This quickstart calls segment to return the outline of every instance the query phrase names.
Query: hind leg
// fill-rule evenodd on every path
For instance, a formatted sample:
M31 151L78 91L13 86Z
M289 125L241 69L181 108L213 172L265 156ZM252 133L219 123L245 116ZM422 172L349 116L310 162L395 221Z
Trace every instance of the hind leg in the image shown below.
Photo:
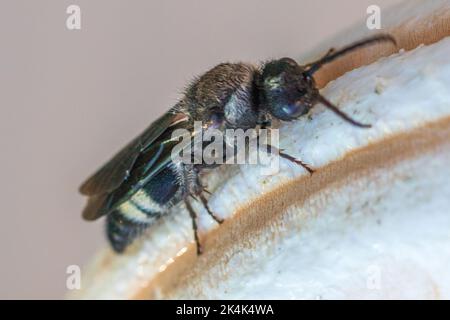
M197 216L196 212L195 211L192 207L189 201L189 200L186 199L185 202L186 207L189 213L192 220L192 224L194 232L194 237L196 244L197 250L197 254L200 255L203 251L203 249L200 242L198 233Z
M189 197L193 198L201 203L207 212L217 223L221 224L223 220L215 215L213 211L209 208L208 202L204 194L205 193L210 193L205 189L200 180L199 174L200 168L195 167L192 165L184 165L183 171L183 187L184 201L191 218L194 232L194 237L197 247L197 253L200 254L202 253L202 247L199 239L197 219L198 217L196 212L192 206Z

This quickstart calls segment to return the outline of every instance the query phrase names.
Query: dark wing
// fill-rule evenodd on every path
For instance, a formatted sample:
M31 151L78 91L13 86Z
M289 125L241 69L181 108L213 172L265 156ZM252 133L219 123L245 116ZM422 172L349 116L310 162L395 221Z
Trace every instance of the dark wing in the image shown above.
M139 156L132 170L130 175L119 188L112 192L106 207L105 207L104 211L109 212L126 201L136 192L143 187L156 175L163 169L167 167L171 162L171 153L173 148L179 141L167 141L163 143L157 143L157 142Z
M83 212L83 217L88 220L94 220L112 210L125 200L140 188L142 183L141 180L146 182L170 162L169 144L165 143L166 137L162 137L164 134L170 138L170 134L176 127L187 122L188 118L185 114L179 114L166 113L149 126L145 131L131 142L93 175L79 188L82 194L89 195L88 203ZM140 168L144 163L148 175L144 177L141 176L142 172ZM134 181L140 180L140 182L133 184L131 189L126 192L130 187L130 183L127 183L122 187L123 182ZM119 198L117 194L123 194Z
M131 168L142 150L143 150L153 143L166 129L175 123L180 118L180 114L166 113L154 122L140 135L134 139L124 148L120 151L87 180L82 184L79 190L82 194L91 196L110 192L116 189L127 177Z

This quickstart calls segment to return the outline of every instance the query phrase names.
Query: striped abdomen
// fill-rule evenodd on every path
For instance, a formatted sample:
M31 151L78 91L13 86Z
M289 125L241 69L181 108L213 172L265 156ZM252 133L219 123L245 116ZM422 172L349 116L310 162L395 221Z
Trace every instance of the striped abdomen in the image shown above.
M106 228L108 238L113 248L117 252L123 252L128 245L148 227L156 221L175 201L178 196L179 185L177 183L176 175L170 167L167 167L152 179L141 189L137 192L127 201L121 205L107 216Z

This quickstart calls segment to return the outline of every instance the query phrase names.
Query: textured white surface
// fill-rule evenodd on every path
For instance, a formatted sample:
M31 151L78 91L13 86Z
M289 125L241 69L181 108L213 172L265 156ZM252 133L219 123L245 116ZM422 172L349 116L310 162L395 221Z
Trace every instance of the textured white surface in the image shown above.
M421 299L450 298L450 208L450 170L448 166L450 159L450 143L447 148L412 161L404 162L394 168L380 169L361 179L345 182L343 187L319 192L309 199L303 207L291 207L283 218L283 227L276 231L283 234L274 240L265 235L256 241L258 248L242 248L238 254L230 256L226 267L214 270L201 281L204 285L201 290L182 289L173 298L192 298L231 299L371 299L412 298ZM219 278L226 273L226 281L214 281L215 277Z
M398 168L400 174L411 171L414 178L398 181L391 185L377 185L358 199L358 186L347 185L348 191L332 195L335 199L330 207L324 206L319 218L315 218L313 207L301 213L311 217L301 233L286 237L279 252L271 246L251 251L251 259L241 260L246 255L238 255L230 262L239 267L230 281L205 293L205 297L252 298L311 298L393 296L422 295L428 297L436 296L435 282L442 285L450 279L441 266L448 266L450 238L449 200L448 171L444 159L448 161L448 153L439 157L420 160L410 168ZM397 133L409 130L450 115L450 39L445 39L436 44L397 54L348 73L328 85L322 93L346 112L362 122L371 123L374 127L364 130L351 126L320 105L313 109L312 119L306 118L281 126L281 147L314 167L319 167L341 158L348 152ZM124 255L110 258L107 272L83 276L83 290L77 295L86 298L126 298L147 279L165 267L177 253L182 254L192 237L191 223L187 213L177 208L157 225L151 229L146 239ZM278 175L262 176L258 166L244 166L227 170L227 182L216 187L210 201L211 208L222 217L229 217L237 209L261 194L305 173L302 169L285 161L280 161L281 171ZM373 267L381 272L382 290L368 291L364 289L367 278L366 269ZM356 209L351 209L349 218L343 215L351 200L362 206L367 200L374 215L364 216ZM200 224L203 231L216 226L199 206L202 215ZM421 161L435 164L425 176L421 176ZM210 176L208 181L212 186L224 178L215 173ZM442 296L449 297L449 287L441 286L438 291ZM403 280L404 286L402 290L390 287ZM407 286L411 278L417 280L410 291ZM444 175L432 175L439 168ZM292 219L292 231L297 220L288 214ZM194 298L201 295L192 293L187 297ZM379 196L384 201L374 202ZM265 260L270 252L270 261ZM420 285L425 290L416 290ZM389 189L396 190L391 195Z

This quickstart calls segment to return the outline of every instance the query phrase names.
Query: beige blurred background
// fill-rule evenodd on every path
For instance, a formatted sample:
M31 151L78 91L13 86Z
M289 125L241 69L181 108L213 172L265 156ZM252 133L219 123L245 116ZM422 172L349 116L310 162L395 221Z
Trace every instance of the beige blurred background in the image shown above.
M73 264L83 266L98 249L106 244L103 235L103 221L88 223L81 219L80 213L85 201L77 192L78 185L101 164L160 114L174 104L182 89L192 77L223 61L256 61L285 56L297 57L339 31L357 23L365 29L366 8L375 3L383 10L399 0L299 0L283 1L245 0L183 0L174 1L52 0L0 0L0 15L0 171L2 179L0 190L2 216L0 226L0 298L63 298L66 291L66 267ZM71 3L81 6L81 30L70 31L66 27L66 9Z

